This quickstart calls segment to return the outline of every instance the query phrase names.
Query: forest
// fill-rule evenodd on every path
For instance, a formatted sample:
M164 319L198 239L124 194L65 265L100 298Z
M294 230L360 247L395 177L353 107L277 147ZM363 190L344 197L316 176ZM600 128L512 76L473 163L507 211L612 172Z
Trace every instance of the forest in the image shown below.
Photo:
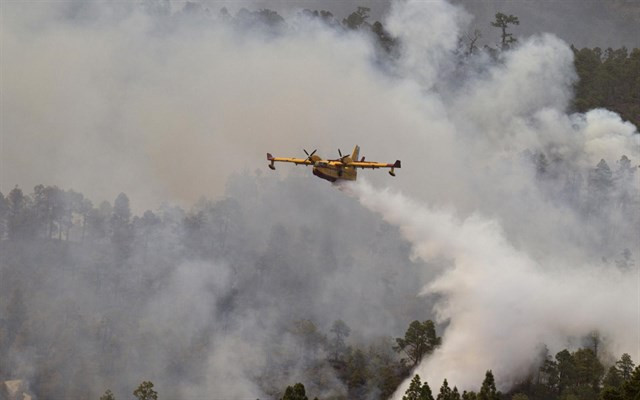
M440 347L448 322L438 322L428 307L438 299L417 297L423 282L435 276L449 261L426 262L415 256L412 247L397 228L343 193L309 182L309 176L295 172L285 177L242 171L228 177L224 194L214 199L202 198L190 207L175 205L170 198L153 211L132 203L126 192L109 201L88 198L80 190L42 183L29 190L18 184L0 197L0 380L26 380L29 392L38 398L111 400L135 397L139 400L186 398L269 398L285 400L388 399L406 379L411 380L402 400L640 400L640 369L627 353L611 354L607 337L596 330L569 339L566 347L553 352L542 342L537 353L530 354L530 371L503 393L495 388L502 377L489 370L477 379L476 389L459 390L454 382L431 382L415 373L415 368ZM603 242L616 253L596 254L605 267L625 272L637 268L638 249L629 247L624 239L635 234L640 224L640 192L637 161L618 153L615 165L604 160L577 168L552 149L531 147L517 156L534 178L531 186L550 204L571 209L591 226L611 228L612 215L629 223L631 231L607 229ZM573 49L576 78L569 113L606 108L639 127L640 123L640 49ZM147 12L167 16L169 25L187 17L206 24L223 20L240 30L254 30L276 37L289 25L275 10L241 11L232 16L225 8L214 12L197 3L188 2L174 15L160 2L147 2ZM377 67L390 71L403 46L379 21L370 22L368 7L360 7L341 21L324 10L303 10L304 16L342 32L359 31L374 40ZM493 25L499 38L497 45L480 47L478 32L461 36L455 56L461 77L474 57L487 57L496 65L519 43L509 29L522 21L516 16L497 13ZM221 375L229 387L208 378ZM0 400L10 396L0 386Z
M134 377L141 364L152 364L156 383L201 379L215 335L248 334L234 315L256 312L272 314L274 309L288 310L275 321L251 321L248 330L268 329L267 357L252 374L261 391L275 398L306 399L293 389L285 391L285 381L297 380L320 399L388 398L421 360L437 348L441 340L432 320L408 322L413 318L425 318L424 310L406 295L412 291L395 277L395 266L402 265L406 273L418 274L421 264L411 260L406 242L388 237L396 229L361 209L348 199L330 197L324 207L340 211L328 214L322 209L308 216L314 223L302 221L277 222L280 215L298 215L305 202L277 205L281 194L312 190L310 196L319 196L322 188L308 187L306 177L291 177L284 180L240 174L230 179L225 198L214 201L203 199L189 210L169 205L133 216L127 195L122 193L111 203L94 204L79 192L39 184L27 195L18 186L0 200L2 294L0 306L7 311L0 327L0 368L4 379L30 374L33 393L60 398L95 397L101 385L135 387ZM504 395L497 392L490 370L478 391L461 392L443 382L438 399L635 399L640 388L640 372L628 355L603 354L598 332L586 333L580 349L550 354L543 345L539 354L532 354L531 373ZM338 318L332 321L326 306L309 302L331 288L346 268L361 278L367 290L358 297L363 301L357 313L365 320L385 314L375 305L382 300L386 311L395 313L396 324L385 334L365 335ZM585 173L588 178L583 196L575 199L585 214L598 219L593 200L608 196L608 202L630 210L638 205L638 193L628 193L620 188L637 173L624 155L614 171L603 161ZM345 217L369 233L358 238L320 237L314 224L329 217L328 226L340 226ZM436 399L437 382L421 383L415 377L406 399ZM550 178L553 165L542 154L528 156L542 188ZM634 268L634 254L625 247L611 263L622 270ZM256 226L250 222L268 210L273 216L267 227ZM161 397L175 398L177 387L162 386ZM244 357L231 340L230 357ZM214 303L203 310L196 307L199 300ZM213 279L201 287L199 274ZM196 313L197 321L179 313ZM393 332L404 332L404 336L393 338ZM227 266L214 266L223 259ZM48 301L57 294L59 301Z

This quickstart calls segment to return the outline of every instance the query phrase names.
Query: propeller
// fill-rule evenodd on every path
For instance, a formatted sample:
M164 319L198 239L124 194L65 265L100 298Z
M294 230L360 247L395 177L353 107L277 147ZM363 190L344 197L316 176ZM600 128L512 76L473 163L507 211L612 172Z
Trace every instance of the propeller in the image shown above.
M344 160L345 158L350 156L349 154L345 155L342 154L340 149L338 149L338 152L340 156L340 161L344 162Z
M311 160L311 157L316 153L317 149L314 149L311 153L310 155L306 150L307 149L303 149L304 153L308 156L307 159L310 160Z

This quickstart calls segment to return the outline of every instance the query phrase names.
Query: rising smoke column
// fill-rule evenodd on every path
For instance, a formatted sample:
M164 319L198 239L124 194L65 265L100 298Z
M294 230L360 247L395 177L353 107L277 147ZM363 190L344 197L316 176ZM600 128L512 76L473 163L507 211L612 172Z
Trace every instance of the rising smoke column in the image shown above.
M571 181L583 196L585 186L575 182L590 179L584 174L604 158L611 166L624 154L636 162L640 158L638 129L607 110L594 110L584 114L566 114L576 76L573 67L573 56L568 45L550 34L525 39L514 49L501 55L497 64L477 57L463 74L464 82L457 82L451 54L455 51L449 37L432 33L411 16L427 14L435 26L449 26L454 33L466 30L468 22L465 11L442 2L409 2L394 6L388 20L391 32L402 39L405 51L399 63L404 79L422 86L424 106L441 105L450 141L433 142L439 149L424 151L457 154L466 171L442 168L439 179L458 189L447 189L448 201L441 198L440 183L427 175L413 183L424 190L412 190L414 200L360 183L351 188L362 204L401 229L402 235L413 244L414 255L428 262L444 258L452 263L437 279L425 285L424 294L437 294L434 310L438 321L447 324L441 348L415 371L437 386L444 378L466 389L475 389L488 369L493 369L500 385L506 389L528 373L543 344L548 346L552 354L592 331L599 331L613 356L628 352L640 355L640 336L637 295L640 288L636 269L622 270L600 260L626 248L638 248L638 213L632 208L621 209L613 200L599 202L601 216L587 215L566 194ZM545 183L549 187L543 188L527 155L531 152L543 152L560 161L559 176ZM619 182L620 188L638 194L637 170L634 182ZM414 165L405 162L403 167L426 170L421 159ZM427 125L422 135L434 135ZM442 115L433 121L443 123Z
M524 252L514 248L497 222L478 215L461 219L450 211L434 209L416 202L398 193L376 189L364 180L348 188L370 210L380 213L386 221L399 227L403 236L412 243L414 255L428 262L438 258L450 259L453 265L425 287L423 294L434 294L439 296L434 308L438 323L449 323L443 334L443 345L414 371L436 386L446 378L453 384L466 389L475 389L488 369L493 369L500 386L506 389L529 372L535 357L542 344L549 346L552 352L561 350L569 338L578 338L596 329L608 342L613 353L632 352L638 357L638 305L635 301L639 286L636 270L625 271L593 265L555 265L552 271L547 270ZM406 381L397 393L400 399L407 385Z

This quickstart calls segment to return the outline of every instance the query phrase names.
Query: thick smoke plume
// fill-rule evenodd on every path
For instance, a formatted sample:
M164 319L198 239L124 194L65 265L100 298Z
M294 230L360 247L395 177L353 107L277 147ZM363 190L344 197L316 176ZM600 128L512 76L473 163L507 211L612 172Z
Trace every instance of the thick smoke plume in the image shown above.
M461 219L449 211L431 209L420 205L400 194L377 190L365 182L350 187L365 207L382 214L385 220L400 227L401 234L412 243L414 255L428 262L441 258L450 260L452 265L425 287L424 294L440 295L434 307L439 322L448 324L443 336L443 345L415 371L433 382L439 382L446 378L465 389L473 389L486 370L493 368L501 387L507 388L530 372L532 355L537 354L544 343L553 353L567 346L570 338L579 338L587 332L597 331L604 337L612 352L618 354L629 349L638 350L638 305L635 301L639 284L636 270L623 271L598 265L541 265L525 252L514 248L497 222L476 215ZM396 398L402 398L403 387Z
M369 36L328 26L304 15L291 16L285 25L258 27L230 21L218 11L147 2L142 6L117 3L3 3L2 56L2 147L0 188L5 195L16 183L25 189L41 183L75 188L98 203L126 191L135 210L155 209L165 222L144 245L139 244L128 262L90 247L58 249L46 242L27 251L3 253L3 293L28 293L1 297L3 311L15 304L40 325L28 327L31 341L53 350L47 357L66 382L87 382L83 394L95 397L109 387L120 396L143 379L153 379L166 397L251 398L274 395L286 385L302 379L319 395L345 395L346 391L331 369L312 364L324 355L320 336L302 321L313 320L326 333L334 320L343 318L359 336L349 339L367 344L384 336L401 337L409 321L436 317L444 328L442 348L417 368L420 375L437 385L444 376L454 385L471 389L492 368L503 390L527 374L543 344L552 351L573 345L582 336L598 330L609 353L640 356L637 293L639 214L640 142L637 128L610 111L599 109L581 115L567 112L576 76L570 46L551 34L528 36L495 59L483 53L463 58L457 35L468 30L473 19L463 8L440 0L395 2L383 23L400 45L393 61L386 59ZM303 147L330 158L358 143L368 160L403 161L394 181L383 173L359 172L372 181L346 188L358 201L303 172L280 167L274 178L265 167L265 153L299 156ZM19 378L42 374L34 345L6 355ZM166 201L192 208L187 212L161 203ZM66 393L64 388L39 388L47 393ZM631 257L616 263L626 248Z

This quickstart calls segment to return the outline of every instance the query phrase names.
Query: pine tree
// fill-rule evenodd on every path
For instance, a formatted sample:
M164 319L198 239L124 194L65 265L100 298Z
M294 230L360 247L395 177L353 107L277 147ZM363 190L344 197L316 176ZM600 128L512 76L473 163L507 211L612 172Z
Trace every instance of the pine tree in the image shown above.
M402 399L403 400L420 400L420 391L422 386L421 384L420 377L417 373L411 381L409 387L405 393L405 394Z
M623 395L624 400L640 400L640 366L637 366L631 375L630 379L626 381L623 385Z
M576 374L576 367L572 356L570 352L566 349L558 353L557 353L555 357L557 362L558 380L558 392L561 393L567 388L572 386L575 384Z
M478 398L476 393L472 391L468 392L467 391L463 391L463 393L461 397L462 400L477 400L477 398Z
M624 398L622 394L619 389L611 387L606 387L601 391L600 395L600 399L603 400L624 400Z
M368 372L367 359L361 349L357 349L351 353L347 359L346 366L346 382L349 388L352 389L362 387L367 383L368 377Z
M421 384L420 376L417 373L412 380L409 387L403 396L402 400L434 400L431 390L427 382L425 380L424 384Z
M289 386L286 388L285 393L281 400L308 400L305 389L304 385L301 383L296 383L293 387Z
M115 397L111 391L112 390L106 390L105 394L102 396L101 396L99 400L115 400Z
M614 388L618 389L621 388L624 381L620 372L615 366L611 366L608 371L603 380L602 384L604 388Z
M589 178L589 186L592 193L599 198L605 198L609 195L611 190L613 186L613 175L611 170L609 166L604 159L601 159L594 170L591 171Z
M346 27L350 29L357 30L363 25L368 26L367 20L369 17L370 8L366 7L358 6L357 10L349 15L347 18L343 19L342 24Z
M330 341L329 345L331 352L333 361L337 362L341 360L347 348L345 340L350 334L351 330L345 322L341 320L335 320L330 330L330 331L334 336Z
M487 370L481 389L477 396L478 400L499 400L499 396L497 392L495 384L495 380L491 370Z
M417 365L425 355L431 354L441 343L441 338L436 335L435 324L430 320L420 322L416 320L411 323L405 334L405 338L396 338L397 345L393 348L399 352L404 351L407 355L413 366Z
M496 20L490 24L493 26L502 29L501 40L501 50L507 50L513 44L518 40L512 34L507 32L506 30L509 24L515 25L519 25L519 21L518 17L511 15L506 15L502 13L498 12L495 16Z
M445 378L444 381L440 389L440 391L437 397L437 400L452 400L452 397L453 393L451 389L448 384L447 380Z
M590 386L595 394L599 391L599 384L604 372L604 368L596 356L594 351L592 349L584 348L578 350L572 354L576 369L576 384L580 386Z
M157 400L158 396L157 392L153 388L154 386L152 382L148 381L143 381L137 389L132 394L139 400Z
M120 193L114 202L113 211L111 215L110 224L112 232L111 240L116 250L116 255L119 261L121 261L129 257L132 250L133 232L130 222L131 213L129 199L124 193Z
M624 353L619 361L616 362L616 367L619 372L621 377L624 381L628 381L631 377L634 369L634 364L631 359L630 354Z
M427 382L425 381L421 389L420 396L421 394L420 400L434 400L431 389L430 388Z
M7 232L10 239L22 239L34 237L36 232L36 223L35 218L32 214L30 207L31 200L29 196L25 195L21 189L17 186L6 196L6 202L8 207L7 218Z

